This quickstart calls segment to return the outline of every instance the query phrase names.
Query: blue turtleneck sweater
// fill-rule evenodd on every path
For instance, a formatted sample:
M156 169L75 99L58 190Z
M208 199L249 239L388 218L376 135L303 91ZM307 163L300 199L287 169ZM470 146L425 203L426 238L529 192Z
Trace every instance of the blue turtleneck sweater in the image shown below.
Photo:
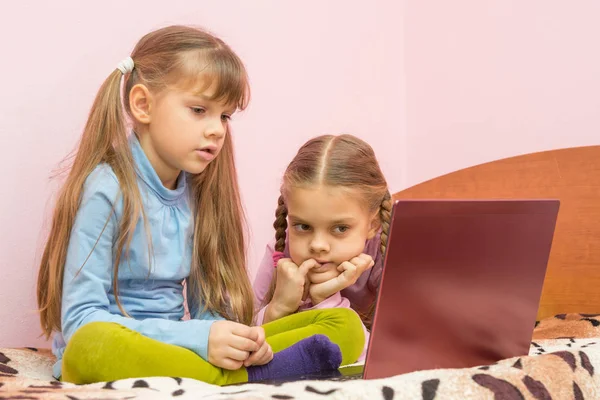
M111 167L105 164L98 165L87 179L82 192L81 202L70 237L64 272L62 302L62 332L55 334L52 348L57 360L53 372L55 377L60 377L62 357L67 343L76 330L87 323L99 321L115 322L156 340L189 349L207 360L208 334L213 321L221 318L210 313L200 313L200 304L189 304L191 320L181 321L184 314L183 282L190 275L193 228L193 218L191 214L185 174L181 173L175 191L165 188L146 156L136 136L132 134L130 143L137 170L138 182L152 242L152 259L149 263L148 237L141 216L133 235L128 258L122 257L118 277L120 302L131 318L124 317L116 304L112 286L113 267L118 226L123 210L118 180ZM111 216L113 205L116 211Z

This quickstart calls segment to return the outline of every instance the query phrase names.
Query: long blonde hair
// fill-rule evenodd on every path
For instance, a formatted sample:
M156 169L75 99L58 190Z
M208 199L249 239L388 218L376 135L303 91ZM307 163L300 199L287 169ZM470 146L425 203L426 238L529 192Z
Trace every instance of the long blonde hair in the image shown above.
M83 186L89 174L101 163L108 163L118 178L123 211L116 239L112 282L116 301L122 313L127 315L118 298L118 273L123 253L127 257L129 246L138 221L145 217L132 154L128 144L126 114L132 118L129 106L129 92L134 85L140 83L157 92L173 86L193 85L211 79L218 85L213 99L237 106L241 110L245 109L249 101L249 87L246 69L240 59L223 41L200 29L182 26L171 26L148 33L136 45L131 55L135 66L132 72L124 76L117 68L109 75L100 88L92 107L65 183L59 193L52 219L51 227L41 260L37 284L37 299L43 333L48 337L55 331L61 331L61 308L63 275L70 235L79 206ZM240 198L231 136L227 133L221 153L202 173L190 176L190 190L195 225L191 271L187 280L189 300L229 319L248 324L252 321L252 290L246 270L245 245L245 221ZM122 94L120 82L124 78Z
M361 139L349 134L337 135L325 135L313 138L304 144L288 166L284 174L273 226L275 230L275 250L281 252L285 250L286 243L287 217L286 195L295 187L303 187L319 185L350 188L365 205L371 214L377 212L381 226L380 241L380 249L382 256L385 252L388 235L392 204L391 197L386 180L381 170L372 147ZM265 299L265 303L270 302L274 293L276 277L271 281L271 287Z

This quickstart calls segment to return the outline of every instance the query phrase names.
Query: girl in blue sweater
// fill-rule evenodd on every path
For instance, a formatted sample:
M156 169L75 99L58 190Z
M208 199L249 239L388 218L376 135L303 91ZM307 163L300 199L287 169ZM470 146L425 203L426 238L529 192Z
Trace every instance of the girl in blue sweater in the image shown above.
M357 359L365 342L358 315L348 310L321 310L293 315L264 326L250 326L253 318L253 294L246 271L243 214L240 202L229 121L234 112L246 108L249 97L248 79L243 63L223 41L199 29L173 25L150 33L140 40L131 54L108 76L97 94L70 171L57 202L38 277L38 300L42 329L48 337L54 334L53 349L57 359L53 375L68 382L85 383L146 376L173 376L188 377L219 384L261 380L334 368ZM185 290L191 319L183 321Z

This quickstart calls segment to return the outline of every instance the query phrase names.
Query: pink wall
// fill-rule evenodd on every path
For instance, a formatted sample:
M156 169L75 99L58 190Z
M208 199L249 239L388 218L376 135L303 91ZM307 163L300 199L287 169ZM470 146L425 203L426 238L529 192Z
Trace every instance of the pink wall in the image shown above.
M450 2L428 0L388 2L328 1L281 2L276 0L211 2L183 1L167 6L158 0L84 3L58 0L48 5L42 2L34 7L14 3L0 30L3 37L16 38L3 44L6 62L0 63L0 74L6 77L0 102L0 147L5 150L0 162L2 177L0 240L0 346L42 345L35 313L34 288L42 225L54 187L47 180L50 170L76 142L97 87L119 60L128 54L136 39L150 29L170 23L192 23L206 26L229 42L247 63L254 88L251 107L234 121L242 189L252 231L250 264L255 265L272 233L271 228L280 175L299 145L311 136L328 132L353 132L367 139L374 146L393 190L471 165L513 155L554 148L596 144L600 125L600 59L596 51L599 32L600 3L595 0L568 2L560 0L457 0Z
M406 1L404 9L407 136L407 185L411 185L458 169L509 156L556 148L595 144L599 143L600 121L600 58L598 50L600 3L596 0L565 1L561 0L456 0L450 1L416 0Z
M405 134L402 40L402 6L382 1L366 7L364 2L339 0L291 2L272 0L205 2L195 1L167 2L155 0L87 2L56 0L52 2L38 2L33 6L15 2L2 10L3 61L0 65L0 75L4 77L0 99L0 169L2 176L0 218L0 347L48 345L38 338L40 331L35 309L35 279L43 234L41 227L48 214L55 185L48 183L49 173L76 143L97 88L120 60L129 54L136 40L149 30L171 23L188 23L204 26L223 37L245 60L252 80L253 96L251 107L234 121L238 163L243 194L252 230L250 265L255 265L272 233L272 223L280 175L300 144L312 136L324 133L351 132L368 139L377 152L392 187L398 189L404 186Z

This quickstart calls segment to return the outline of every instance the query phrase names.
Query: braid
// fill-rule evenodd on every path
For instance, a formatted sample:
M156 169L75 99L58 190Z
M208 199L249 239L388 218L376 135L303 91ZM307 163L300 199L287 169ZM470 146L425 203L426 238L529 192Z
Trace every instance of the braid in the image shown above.
M287 208L284 202L284 198L281 194L278 200L278 206L275 213L276 217L275 221L273 225L276 231L275 238L276 238L275 249L276 251L283 252L285 249L286 234L287 224Z
M385 254L388 239L389 229L389 223L391 218L392 204L391 196L388 189L385 194L382 200L380 209L381 229L381 250L382 258Z
M275 213L276 217L275 222L272 224L276 231L275 238L276 238L275 251L283 253L285 249L287 222L287 208L284 202L284 198L281 194L278 200L278 206ZM269 304L273 298L275 290L277 275L277 273L275 269L269 288L266 294L262 304L263 307Z

